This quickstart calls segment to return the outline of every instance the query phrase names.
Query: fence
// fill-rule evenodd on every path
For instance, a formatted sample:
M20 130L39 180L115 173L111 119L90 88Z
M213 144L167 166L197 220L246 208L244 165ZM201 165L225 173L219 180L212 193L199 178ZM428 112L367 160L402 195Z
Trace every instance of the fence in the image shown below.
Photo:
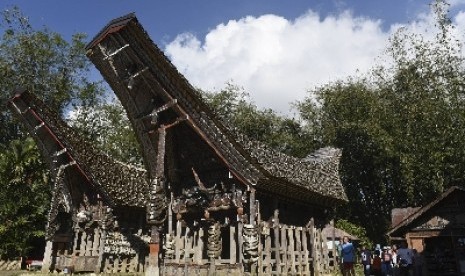
M200 227L193 229L183 225L179 220L171 234L166 235L164 243L165 257L161 265L161 275L206 275L205 270L209 270L208 275L241 275L245 274L264 275L323 275L334 271L334 261L330 257L326 244L326 239L320 229L315 228L312 221L305 227L298 227L284 224L263 222L253 225L238 223L219 227L219 232L215 235L211 227ZM212 235L219 239L216 244L213 240Z

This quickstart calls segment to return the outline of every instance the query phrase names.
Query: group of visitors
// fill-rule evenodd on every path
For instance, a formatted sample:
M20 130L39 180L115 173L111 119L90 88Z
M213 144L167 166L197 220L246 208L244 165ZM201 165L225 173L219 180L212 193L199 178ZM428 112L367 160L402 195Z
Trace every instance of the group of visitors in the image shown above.
M366 246L362 246L362 250L360 252L360 262L363 267L364 275L368 276L372 275L377 276L422 276L421 269L414 265L416 261L421 262L418 257L415 259L416 254L415 250L408 248L407 244L404 240L398 248L395 244L391 247L378 248L373 251L369 250ZM346 236L342 238L338 248L340 268L343 276L355 276L354 266L357 262L357 252L354 246L348 237Z

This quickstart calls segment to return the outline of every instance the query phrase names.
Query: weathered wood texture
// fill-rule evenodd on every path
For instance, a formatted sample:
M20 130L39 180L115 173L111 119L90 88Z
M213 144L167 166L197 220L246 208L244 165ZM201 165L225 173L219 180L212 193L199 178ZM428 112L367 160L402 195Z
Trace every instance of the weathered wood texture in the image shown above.
M244 250L241 246L244 242L242 235L245 226L241 223L221 227L222 245L229 245L229 250L223 252L221 256L212 259L208 257L208 250L204 242L208 239L207 226L191 229L178 222L172 233L168 235L168 242L165 238L164 246L169 244L170 256L166 255L160 269L168 275L174 275L178 273L196 273L196 275L205 275L204 270L226 270L232 273L238 269L244 274L263 275L322 275L334 271L326 244L326 237L322 236L322 231L312 225L305 227L299 227L281 224L270 225L266 222L260 223L258 257L252 265L253 270L247 271L244 258Z
M0 271L18 270L21 269L21 261L19 260L0 260Z

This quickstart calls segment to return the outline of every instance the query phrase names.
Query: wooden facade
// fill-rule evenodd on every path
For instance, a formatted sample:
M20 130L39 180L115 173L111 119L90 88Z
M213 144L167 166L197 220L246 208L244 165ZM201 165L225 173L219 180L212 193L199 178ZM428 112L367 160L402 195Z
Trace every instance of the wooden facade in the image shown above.
M420 256L424 265L425 272L429 275L465 275L465 189L455 186L445 192L435 200L424 207L413 209L414 212L395 225L387 234L394 243L397 240L406 240L410 248L416 249Z
M115 272L144 272L148 275L177 275L182 272L215 275L227 274L242 275L247 273L265 275L308 275L325 273L332 269L321 230L328 223L330 211L337 205L348 201L338 174L340 151L332 148L325 148L304 159L294 158L268 148L243 136L216 117L204 103L198 93L177 70L150 39L134 15L131 14L111 21L87 46L87 55L106 79L125 108L139 142L144 161L144 169L121 163L95 150L91 142L80 137L30 91L17 91L9 102L10 107L22 120L36 140L51 169L55 185L47 230L48 235L44 271L71 269L78 271Z

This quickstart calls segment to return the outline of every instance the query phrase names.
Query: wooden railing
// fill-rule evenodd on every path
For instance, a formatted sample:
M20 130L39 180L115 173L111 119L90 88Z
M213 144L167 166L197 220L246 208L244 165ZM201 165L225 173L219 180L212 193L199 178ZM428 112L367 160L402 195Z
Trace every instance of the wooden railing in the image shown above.
M257 250L257 258L250 263L244 258L243 249L244 239L243 234L244 226L241 222L221 227L221 241L223 248L221 257L213 259L208 258L205 244L208 239L207 230L202 227L195 230L183 225L179 221L172 234L167 236L164 243L165 257L161 265L161 272L167 275L191 274L207 268L211 272L216 270L229 271L235 273L261 275L314 275L314 271L324 272L329 270L328 264L319 264L323 262L328 262L327 253L321 235L321 231L311 225L306 227L299 227L282 224L270 225L266 222L257 224L259 244Z

